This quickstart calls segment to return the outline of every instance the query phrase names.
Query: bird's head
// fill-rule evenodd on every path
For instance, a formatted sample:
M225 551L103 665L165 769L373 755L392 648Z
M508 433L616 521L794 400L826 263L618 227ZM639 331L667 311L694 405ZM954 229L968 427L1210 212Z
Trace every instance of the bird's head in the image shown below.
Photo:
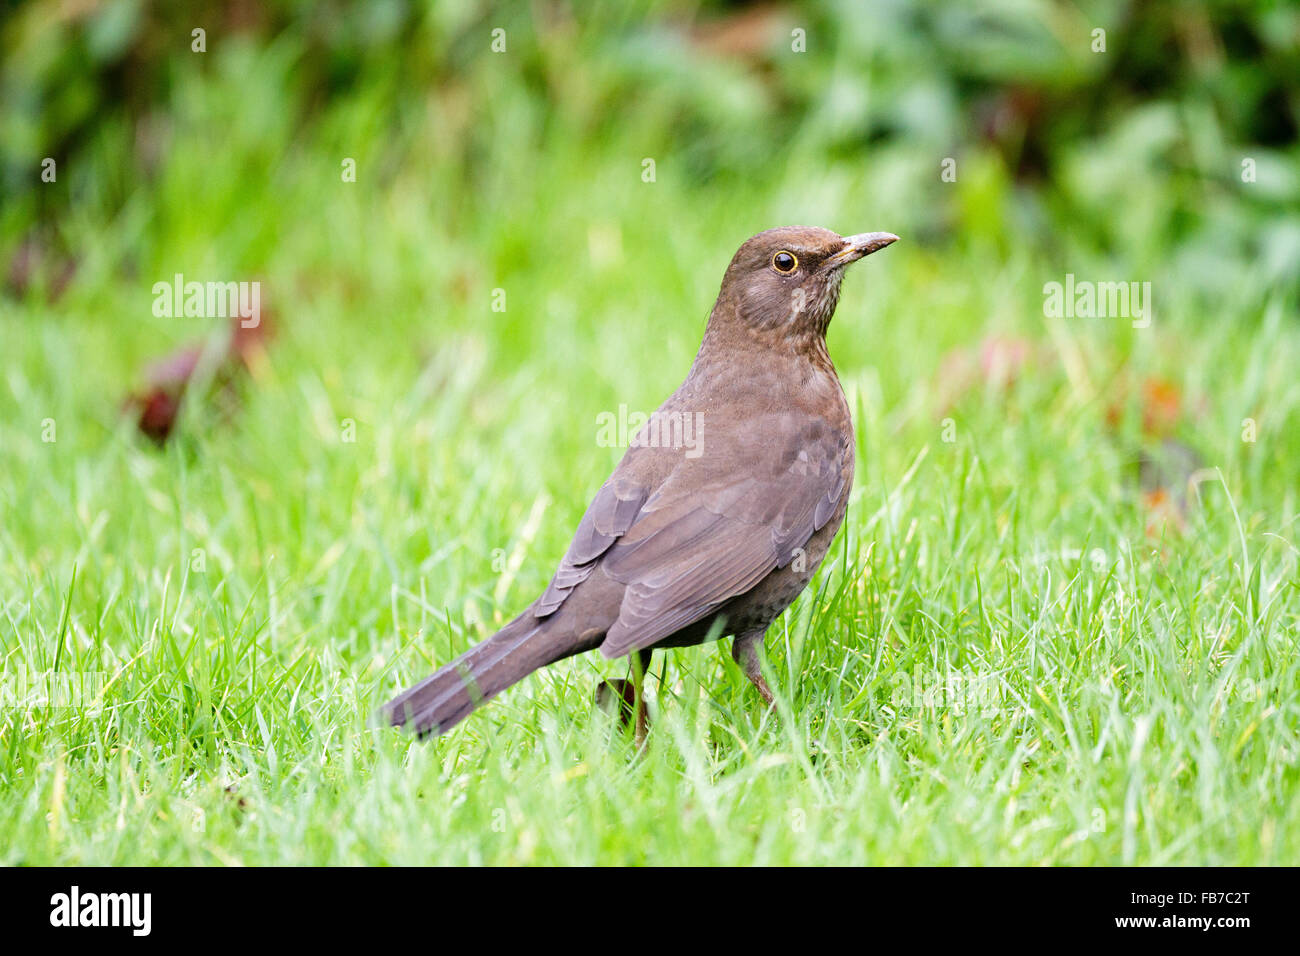
M791 226L771 229L754 236L740 246L725 274L715 311L733 315L749 328L780 331L796 335L824 335L838 302L841 281L846 266L896 241L899 237L885 232L864 233L845 237L820 227Z

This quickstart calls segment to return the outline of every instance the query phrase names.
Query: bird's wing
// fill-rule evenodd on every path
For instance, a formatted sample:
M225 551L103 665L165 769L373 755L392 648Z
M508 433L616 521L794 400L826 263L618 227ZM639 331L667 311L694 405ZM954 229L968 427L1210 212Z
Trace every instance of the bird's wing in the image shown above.
M606 575L627 585L617 618L600 646L609 658L647 647L714 612L721 604L750 590L774 570L785 566L833 516L850 473L851 439L820 419L785 412L746 421L745 435L696 460L683 457L659 488L643 502L629 527L612 541L598 561Z
M533 606L533 612L537 618L547 617L558 609L574 588L587 579L599 560L616 540L632 526L650 494L648 486L627 473L623 463L598 492L585 513L570 545L548 588Z

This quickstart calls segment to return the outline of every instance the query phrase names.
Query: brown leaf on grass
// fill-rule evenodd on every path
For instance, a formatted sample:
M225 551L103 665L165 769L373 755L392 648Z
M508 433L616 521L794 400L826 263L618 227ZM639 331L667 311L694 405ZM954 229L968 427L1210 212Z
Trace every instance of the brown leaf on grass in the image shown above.
M778 39L788 35L783 26L787 16L783 8L775 4L760 4L746 8L716 19L706 20L694 24L690 30L690 40L700 50L710 55L723 58L756 59L767 53Z
M1157 538L1163 529L1170 528L1181 533L1186 529L1187 518L1193 501L1193 486L1198 474L1206 465L1202 456L1191 446L1170 437L1140 449L1138 460L1138 480L1142 505L1146 516L1145 529L1148 536Z
M1123 421L1131 401L1136 401L1143 437L1152 440L1159 440L1170 436L1190 420L1200 417L1204 409L1204 398L1188 401L1181 387L1175 382L1155 376L1150 376L1135 384L1128 377L1120 378L1115 397L1106 409L1106 422L1112 428L1118 428Z
M128 395L124 403L124 411L135 416L138 429L161 448L173 433L182 405L196 373L206 357L208 345L194 343L182 347L149 365L145 371L143 388ZM261 377L265 366L265 347L273 327L270 310L263 309L257 326L245 326L238 316L232 317L225 341L220 345L205 398L218 401L231 410L238 405L240 380L250 373L253 381Z
M1134 416L1140 431L1139 445L1130 463L1136 459L1136 472L1129 472L1136 480L1146 536L1155 538L1168 531L1184 532L1194 500L1192 489L1198 474L1206 466L1203 457L1189 441L1194 439L1194 422L1204 410L1204 398L1189 401L1179 383L1155 375L1138 380L1122 372L1115 387L1116 396L1106 408L1105 421L1119 439L1121 427L1128 416Z

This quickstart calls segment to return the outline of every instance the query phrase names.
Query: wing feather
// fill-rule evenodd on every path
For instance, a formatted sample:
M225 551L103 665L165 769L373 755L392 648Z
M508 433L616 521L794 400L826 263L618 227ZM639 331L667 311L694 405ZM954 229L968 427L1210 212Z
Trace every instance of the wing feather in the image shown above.
M536 618L544 618L555 612L573 589L587 579L599 560L614 542L632 526L649 496L647 488L615 473L598 492L581 521L568 550L547 589L532 609Z

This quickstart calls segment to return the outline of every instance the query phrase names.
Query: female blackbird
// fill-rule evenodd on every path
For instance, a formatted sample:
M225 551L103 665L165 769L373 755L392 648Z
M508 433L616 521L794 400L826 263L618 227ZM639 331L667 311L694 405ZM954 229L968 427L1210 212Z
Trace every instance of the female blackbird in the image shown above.
M847 265L898 240L893 234L877 232L842 237L826 229L799 226L770 229L744 242L727 268L698 353L686 379L641 429L615 471L595 495L546 591L504 628L383 706L385 720L425 735L447 731L481 704L542 666L596 647L608 658L637 653L633 674L643 675L653 648L696 644L713 637L735 635L732 654L769 705L773 699L759 666L766 628L803 590L821 562L844 516L854 469L854 440L850 412L824 341Z

